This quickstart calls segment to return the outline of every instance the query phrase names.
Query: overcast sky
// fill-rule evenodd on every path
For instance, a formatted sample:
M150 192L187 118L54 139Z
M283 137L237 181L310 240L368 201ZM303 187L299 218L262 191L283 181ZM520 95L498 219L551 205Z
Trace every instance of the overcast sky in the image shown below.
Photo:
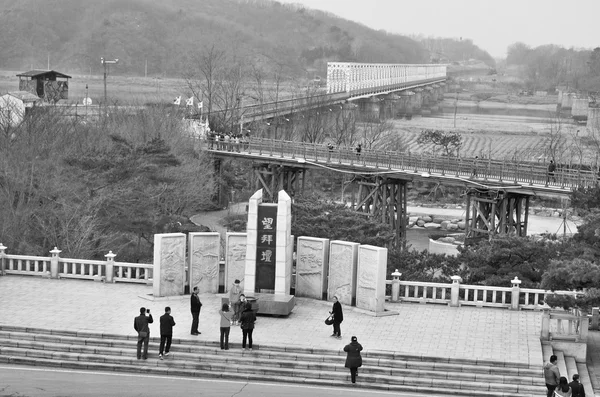
M594 48L600 46L600 0L409 0L277 0L282 3L297 3L312 8L331 12L343 18L359 22L374 29L383 29L391 33L408 34L422 34L426 36L460 38L468 38L495 57L505 57L507 47L511 44L520 41L533 47L545 44L556 44L568 48Z

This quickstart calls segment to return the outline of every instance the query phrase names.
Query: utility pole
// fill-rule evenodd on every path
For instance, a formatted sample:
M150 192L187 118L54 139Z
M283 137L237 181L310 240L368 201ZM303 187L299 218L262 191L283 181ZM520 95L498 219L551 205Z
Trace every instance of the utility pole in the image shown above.
M103 57L101 57L101 63L103 64L104 68L104 101L105 107L107 104L107 84L108 64L116 64L118 63L118 59L111 60L107 60Z

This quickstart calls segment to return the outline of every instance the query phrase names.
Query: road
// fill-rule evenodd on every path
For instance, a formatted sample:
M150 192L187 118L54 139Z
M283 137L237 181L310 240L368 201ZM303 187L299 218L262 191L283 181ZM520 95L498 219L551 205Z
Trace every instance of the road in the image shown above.
M379 396L422 397L424 394L404 393L395 393L347 388L339 388L277 383L231 381L216 379L191 378L137 374L82 371L35 367L0 365L0 397L93 397L100 396L137 397L141 396L148 397L180 396L233 397L302 397L309 395L314 397L325 396L329 397L334 396L354 397L365 396Z

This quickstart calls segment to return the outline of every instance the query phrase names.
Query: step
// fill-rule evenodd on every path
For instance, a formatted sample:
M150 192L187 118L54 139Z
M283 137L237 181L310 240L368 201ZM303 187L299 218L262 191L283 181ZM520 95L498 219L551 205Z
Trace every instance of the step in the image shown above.
M539 371L526 368L496 367L492 366L435 362L380 359L372 357L365 357L363 361L366 368L375 368L378 373L392 375L409 373L414 374L426 374L440 372L457 372L463 374L455 375L465 380L486 379L492 379L503 376L517 379L514 381L526 384L537 383L526 377L539 378ZM7 340L6 346L64 351L88 352L92 351L115 354L126 354L135 355L136 340L112 339L79 338L67 336L45 335L36 335L24 333L0 331L0 338ZM281 362L283 367L287 361L295 361L295 367L320 365L326 368L333 364L338 364L344 361L345 355L325 354L319 355L265 350L269 348L264 345L264 349L255 349L252 355L253 359L263 359L272 362ZM232 346L234 350L224 351L215 346L199 345L193 342L172 345L174 354L188 353L201 354L211 354L221 356L233 355L238 359L239 353L233 353L236 346ZM158 351L158 344L152 341L150 351ZM121 353L119 349L129 349L129 353ZM61 347L66 343L68 347ZM100 350L104 347L109 350Z
M595 396L591 381L591 378L588 371L587 365L583 363L577 363L577 372L580 377L580 382L584 387L586 397L587 396L591 396L591 397Z
M99 370L123 371L191 376L220 377L228 372L236 378L268 381L285 379L290 382L299 383L348 386L349 372L344 366L345 354L341 349L316 349L288 346L257 345L253 351L242 351L234 344L230 344L232 350L222 351L216 342L181 339L173 339L171 355L163 360L158 360L157 354L159 338L151 337L150 350L156 356L140 361L135 358L137 338L133 336L57 330L43 330L0 326L0 362ZM499 363L487 360L470 360L419 356L376 351L365 351L363 357L364 367L360 369L359 381L365 382L360 387L393 391L420 391L426 394L438 393L448 395L469 396L538 395L544 395L544 384L539 368L535 370L523 365L512 366L508 363Z

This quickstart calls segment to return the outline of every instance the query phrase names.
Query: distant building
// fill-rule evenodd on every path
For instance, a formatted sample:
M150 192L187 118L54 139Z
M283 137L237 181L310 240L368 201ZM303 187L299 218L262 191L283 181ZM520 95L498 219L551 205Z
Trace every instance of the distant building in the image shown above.
M16 75L19 77L19 91L24 91L29 92L44 100L46 102L55 103L62 99L68 99L68 80L72 77L59 72L51 70L33 70Z
M17 91L15 92L10 92L1 96L0 97L0 128L13 127L19 125L23 120L26 115L41 99L37 96L29 92L21 91Z

